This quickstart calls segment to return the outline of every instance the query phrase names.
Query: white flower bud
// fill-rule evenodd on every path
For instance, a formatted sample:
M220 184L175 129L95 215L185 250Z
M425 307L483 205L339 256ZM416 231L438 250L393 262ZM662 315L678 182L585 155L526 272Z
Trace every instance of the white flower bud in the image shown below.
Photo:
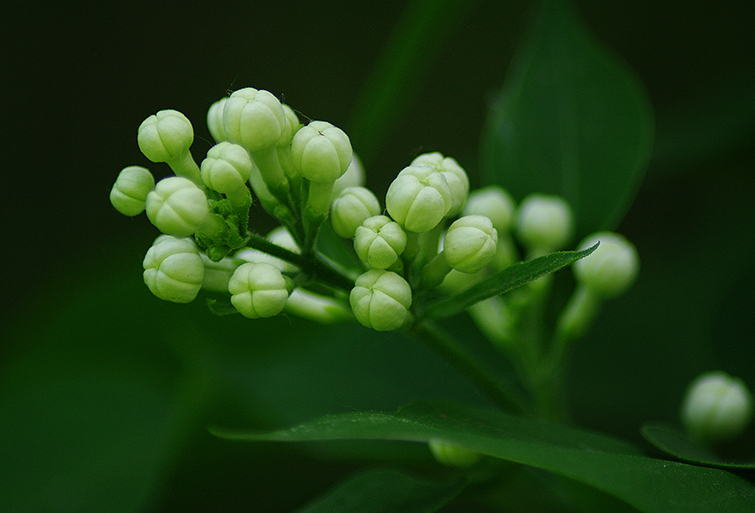
M231 142L239 144L252 153L267 148L272 148L276 146L281 136L289 125L280 101L271 92L249 88L245 88L236 91L227 99L223 107L223 124L227 139Z
M420 233L429 231L438 225L451 208L453 203L451 192L445 177L431 166L423 165L413 165L402 170L390 186L386 194L386 208L392 218L408 231Z
M161 232L179 237L189 236L207 225L210 215L206 197L203 191L188 179L173 176L166 178L158 182L155 188L147 195L146 204L146 212L149 219Z
M463 217L457 220L449 227L444 242L443 250L447 263L455 270L470 274L478 272L490 263L496 254L498 237L497 232L493 225L491 220L486 217L477 215Z
M291 150L294 166L305 179L318 183L332 183L344 174L351 163L352 155L352 149L348 136L340 129L327 122L321 121L313 121L298 130L294 136L291 145Z
M231 303L241 314L248 318L263 318L275 316L283 311L289 296L288 284L278 268L266 263L244 263L236 269L228 283L228 291L232 294Z
M592 254L574 263L573 271L578 282L600 298L607 299L617 297L625 292L635 282L639 269L639 258L635 246L621 235L610 232L599 232L589 236L580 243L578 250L584 250L600 242L599 246Z
M241 201L233 201L239 197L238 191L246 187L246 183L249 179L252 171L252 162L247 150L240 146L226 141L213 146L207 153L207 157L202 161L200 170L203 182L209 188L228 196L233 203L238 205Z
M207 125L211 135L216 142L219 143L227 140L225 129L223 123L223 114L224 106L228 98L222 98L211 105L208 111L207 118Z
M448 466L457 467L468 467L473 465L479 461L482 456L478 453L456 445L451 444L440 439L431 439L428 444L430 451L438 462Z
M204 282L205 268L196 245L190 240L164 235L157 238L152 246L148 251L143 262L144 271L143 275L145 283L153 294L163 300L181 303L188 303L195 299Z
M723 372L722 371L705 373L692 382L687 391L683 402L681 414L683 424L690 434L701 441L708 443L715 443L729 441L741 435L751 421L753 414L753 397L742 381Z
M138 130L138 145L143 154L151 161L157 163L167 163L176 174L189 179L196 183L201 184L198 167L191 156L190 149L194 137L193 128L188 118L178 111L169 109L160 111L144 120Z
M563 198L538 194L533 194L523 200L517 214L517 220L516 233L520 241L533 253L546 253L560 249L571 239L573 228L573 218L571 209Z
M110 201L117 211L124 215L132 217L137 215L144 211L147 195L155 186L154 176L145 168L138 166L129 166L122 170L112 188L110 195Z
M375 269L386 269L396 263L406 247L407 241L407 235L399 225L386 216L376 215L365 220L356 230L354 238L354 244L355 250L360 259Z
M499 186L494 185L475 190L470 193L463 211L465 215L482 215L489 218L492 222L496 230L501 234L508 233L512 227L516 208L514 200L506 190Z
M412 291L408 283L399 275L389 271L372 269L358 277L350 294L350 302L353 313L359 322L366 327L379 331L390 331L399 329L411 319L411 315L409 311L412 301Z
M421 155L416 158L412 161L411 165L426 165L430 166L440 173L446 178L451 194L452 204L446 215L449 217L457 216L462 210L466 202L469 191L469 180L466 172L458 163L455 159L448 157L444 157L441 153L435 152Z
M331 208L331 220L334 231L340 236L346 238L352 238L360 225L368 218L379 214L381 210L379 202L373 192L366 188L362 187L350 187L345 189L333 200Z

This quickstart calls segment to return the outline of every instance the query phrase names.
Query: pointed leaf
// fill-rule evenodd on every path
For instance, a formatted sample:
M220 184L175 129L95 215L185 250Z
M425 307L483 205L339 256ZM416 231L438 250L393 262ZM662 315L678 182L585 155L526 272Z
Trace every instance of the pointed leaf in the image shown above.
M299 513L376 513L389 511L399 513L430 513L436 511L456 497L466 484L464 479L458 478L448 481L437 481L418 477L396 470L375 469L362 472L345 481L325 495L299 511Z
M725 470L696 466L646 457L634 446L625 442L558 424L450 403L437 403L415 403L392 413L362 412L328 416L285 430L263 433L243 433L214 430L215 434L229 439L244 440L305 441L346 439L374 439L425 442L438 438L486 455L547 470L593 487L618 498L642 511L651 513L696 512L746 513L755 510L755 485Z
M642 426L641 433L646 440L658 449L680 460L702 465L722 468L741 469L755 469L755 460L736 460L719 456L711 449L692 440L678 427L661 423L649 423Z
M492 104L481 143L481 171L485 181L506 187L518 201L533 192L562 195L575 211L578 236L616 226L631 202L646 169L652 146L653 122L652 109L643 85L627 66L600 43L588 30L565 0L544 0L538 18L510 68L502 91Z
M420 316L427 318L443 318L458 314L477 302L508 292L529 282L563 268L592 253L599 246L596 244L590 248L580 251L557 252L525 262L517 263L474 285L456 295L443 298L426 306Z

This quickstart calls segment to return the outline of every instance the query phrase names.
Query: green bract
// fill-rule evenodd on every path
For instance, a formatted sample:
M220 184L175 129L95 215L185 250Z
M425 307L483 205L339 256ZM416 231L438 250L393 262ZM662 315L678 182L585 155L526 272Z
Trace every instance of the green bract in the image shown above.
M446 215L450 217L458 215L462 210L466 202L469 191L469 180L467 174L464 169L460 166L456 160L450 157L445 157L439 152L420 155L412 161L411 165L428 165L443 175L447 182L451 193L452 204Z
M571 209L563 198L539 194L534 194L525 198L522 202L517 213L516 228L516 233L521 242L533 253L546 253L562 248L572 236L573 228L573 218Z
M453 206L453 199L446 178L432 167L427 165L411 165L400 172L396 178L391 184L386 194L386 207L392 218L408 231L420 233L431 230L440 222Z
M332 183L345 173L352 159L352 149L348 136L340 129L325 121L313 121L297 131L291 143L291 152L294 165L301 175L312 182L321 183Z
M594 294L605 299L616 297L624 293L635 281L639 271L639 257L634 245L621 235L610 232L600 232L589 236L580 243L578 249L582 250L591 247L599 241L601 245L590 255L574 264L573 269L576 279Z
M202 162L200 170L203 182L209 188L224 194L231 194L246 186L252 170L252 162L247 151L242 146L225 141L215 145L207 152L207 156Z
M117 211L126 216L136 216L145 210L146 199L148 194L155 186L155 182L151 173L145 168L138 166L129 166L122 170L111 190L110 197L110 201Z
M223 125L227 139L231 142L239 144L251 152L257 151L276 146L288 123L282 106L278 99L270 92L251 88L245 88L236 91L227 99L223 108Z
M443 250L447 263L455 270L470 274L480 271L491 262L496 253L498 237L497 232L489 218L478 215L469 215L456 220L449 228L445 237Z
M704 374L700 376L689 386L683 402L681 414L683 424L690 434L701 441L709 443L717 443L734 439L744 431L751 421L753 414L753 397L743 382L730 376L724 372L717 371Z
M245 263L238 267L233 274L228 284L228 291L232 294L231 303L241 314L248 318L263 318L275 316L284 310L289 294L287 283L279 269L268 263Z
M399 329L410 320L411 316L409 309L412 303L412 291L408 283L398 274L386 270L371 269L357 278L355 285L350 294L350 302L353 313L359 322L366 327L381 331L390 331Z
M189 236L204 226L210 214L206 196L192 181L181 177L168 177L158 182L155 188L147 195L146 204L146 212L150 221L163 233L180 237Z
M340 237L349 238L353 237L357 229L366 219L379 214L381 209L378 199L373 192L366 188L362 187L349 187L345 189L333 200L331 208L331 222L334 230Z
M187 303L192 301L197 295L202 286L205 273L203 261L195 244L191 240L164 235L157 238L152 246L148 251L143 262L144 271L143 275L145 283L153 294L161 299L179 303Z
M407 243L407 235L399 225L386 216L376 215L365 220L356 230L354 237L354 248L360 259L372 267L378 269L385 269L397 262Z
M513 223L515 211L515 204L513 199L508 192L499 186L492 185L470 192L466 203L463 210L464 215L482 215L489 218L492 222L495 229L501 234L509 232Z

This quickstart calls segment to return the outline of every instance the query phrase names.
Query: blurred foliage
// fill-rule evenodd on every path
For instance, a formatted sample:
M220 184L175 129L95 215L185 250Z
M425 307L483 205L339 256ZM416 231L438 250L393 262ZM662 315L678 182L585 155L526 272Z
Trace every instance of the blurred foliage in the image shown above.
M59 5L40 11L33 3L16 6L5 21L13 50L7 59L10 159L5 183L6 255L0 389L2 475L0 502L8 512L59 511L292 511L354 472L359 463L399 459L405 468L438 473L425 447L349 445L232 444L209 435L207 425L278 428L326 414L363 410L387 410L420 399L448 399L485 407L486 400L434 354L401 335L378 335L353 325L333 332L287 317L265 321L212 317L200 300L189 306L161 303L141 283L141 260L154 234L148 224L119 217L107 203L107 193L120 167L146 163L136 147L135 130L146 115L163 108L177 108L196 122L196 155L210 147L208 131L200 125L209 104L230 89L247 85L270 89L310 117L328 119L348 131L359 126L353 146L369 148L368 184L379 191L420 151L437 150L457 158L479 185L477 150L489 97L500 90L516 46L528 25L531 2L477 2L455 11L452 3L415 2L194 4L182 6L179 16L170 5L105 4ZM576 424L639 442L639 427L648 420L675 422L683 389L698 372L721 368L755 386L755 371L749 359L753 318L753 149L755 141L754 5L740 2L603 2L575 1L589 28L634 68L647 87L657 116L656 140L647 177L619 230L637 245L642 259L641 278L627 296L605 306L600 320L575 353L567 382ZM394 111L369 122L351 118L387 73L405 97ZM441 23L422 26L426 36L405 52L405 66L393 70L391 54L423 6L442 16ZM537 510L549 498L523 498L518 511ZM477 511L496 511L495 506L472 502ZM273 225L262 216L257 220L261 233ZM452 328L464 332L472 327L458 321ZM380 136L371 142L370 122ZM533 486L530 475L518 490Z

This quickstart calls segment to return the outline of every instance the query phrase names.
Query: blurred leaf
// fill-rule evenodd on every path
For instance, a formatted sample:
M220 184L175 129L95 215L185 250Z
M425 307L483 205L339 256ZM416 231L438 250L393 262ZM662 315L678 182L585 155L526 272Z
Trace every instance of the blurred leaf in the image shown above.
M427 513L434 512L457 496L466 484L464 479L458 478L447 481L437 481L421 478L396 470L375 469L364 471L350 478L324 496L302 509L299 513L380 513L384 512Z
M510 69L502 91L491 106L481 143L481 172L486 182L502 185L518 200L533 192L561 195L569 202L575 212L578 237L602 229L611 229L618 223L631 202L644 174L651 151L653 128L652 110L644 87L626 65L610 52L586 29L565 0L544 0L538 18Z
M663 423L649 423L642 426L641 431L644 438L656 448L680 460L702 465L724 468L739 469L755 469L755 461L735 460L731 458L725 458L717 454L708 447L698 444L677 427Z
M543 276L554 272L590 254L597 248L598 244L582 251L574 251L558 252L547 255L525 262L519 262L472 286L457 295L443 298L425 307L421 314L425 318L443 318L458 314L477 302L505 293Z
M481 410L454 403L414 403L392 414L367 412L327 416L286 430L264 433L232 432L214 429L215 435L234 440L306 441L344 439L373 439L424 442L439 438L482 454L543 469L594 487L624 501L642 511L655 513L684 512L751 512L755 506L755 487L744 479L724 470L689 465L646 457L634 446L622 441L558 424L491 411Z

